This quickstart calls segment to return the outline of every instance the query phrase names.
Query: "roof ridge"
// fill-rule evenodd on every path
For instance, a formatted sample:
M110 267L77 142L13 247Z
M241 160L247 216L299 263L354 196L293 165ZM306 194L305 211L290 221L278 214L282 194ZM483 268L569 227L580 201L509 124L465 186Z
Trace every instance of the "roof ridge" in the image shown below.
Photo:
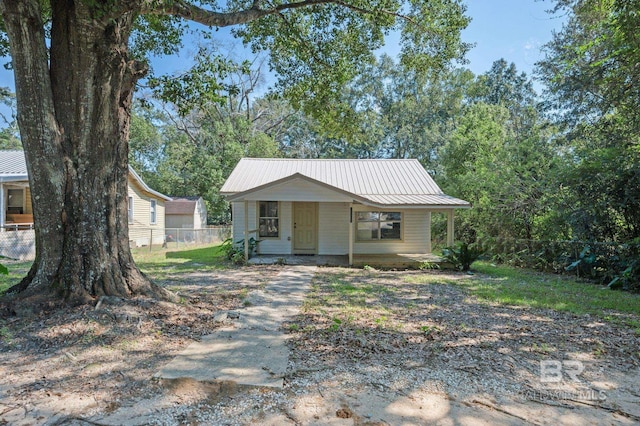
M411 161L415 161L419 162L419 160L415 158L404 159L386 158L362 159L347 159L343 158L337 159L329 159L325 158L317 159L308 159L286 158L260 158L246 157L242 157L242 160L270 161L338 161L342 162L353 161L367 161L384 162L397 161L402 162Z

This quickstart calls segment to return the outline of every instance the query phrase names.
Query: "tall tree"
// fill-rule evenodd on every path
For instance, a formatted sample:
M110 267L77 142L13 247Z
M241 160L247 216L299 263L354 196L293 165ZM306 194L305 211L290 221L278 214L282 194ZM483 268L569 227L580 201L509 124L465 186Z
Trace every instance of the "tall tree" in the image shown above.
M389 29L402 31L402 60L415 68L441 67L452 58L462 56L467 46L460 42L459 32L468 23L461 0L362 1L310 0L268 2L260 0L203 1L173 0L2 0L0 8L9 46L3 45L4 53L10 52L16 82L17 116L32 189L36 235L36 258L29 274L14 290L30 289L35 293L53 292L73 301L85 301L104 294L127 296L135 294L166 295L161 289L150 282L135 266L128 244L126 192L128 168L128 139L132 98L136 82L149 70L143 56L146 52L171 53L178 47L188 20L210 27L236 26L235 34L256 50L269 50L271 67L280 75L279 88L298 105L320 116L343 110L332 107L345 83L352 79L359 67L370 62L373 50L381 46ZM176 89L191 95L194 88L215 97L219 85L214 77L225 72L223 59L212 57L198 63L197 71L179 80ZM130 52L131 34L135 34L136 51Z
M574 239L593 240L629 241L640 237L640 159L640 57L640 36L637 30L640 25L640 0L563 0L558 2L558 8L569 12L569 19L563 28L545 48L546 58L538 64L538 70L549 88L546 98L547 108L562 129L565 150L563 171L560 178L565 190L558 202L559 209L572 225Z
M501 59L495 62L487 73L479 76L468 86L467 99L457 119L449 141L443 148L441 161L444 167L444 187L452 193L471 201L474 209L461 213L462 222L458 229L467 234L463 238L472 240L477 236L481 238L553 238L548 233L555 218L549 206L549 193L557 190L552 184L558 162L555 147L550 142L550 127L537 110L537 97L530 80L525 73L518 73L515 66Z

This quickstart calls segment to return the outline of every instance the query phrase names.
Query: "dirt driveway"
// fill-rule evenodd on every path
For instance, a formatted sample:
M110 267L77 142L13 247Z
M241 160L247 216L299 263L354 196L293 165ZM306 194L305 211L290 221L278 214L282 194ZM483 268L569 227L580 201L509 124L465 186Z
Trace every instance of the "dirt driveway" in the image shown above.
M636 424L640 422L640 337L632 330L591 316L493 304L478 300L457 283L469 276L436 272L384 272L323 267L299 317L284 325L291 337L291 354L284 389L244 388L228 383L199 383L188 380L161 381L150 379L157 370L194 339L220 326L220 310L244 309L250 290L260 288L279 271L279 267L262 267L169 277L164 284L181 294L182 303L175 305L144 299L128 301L106 299L97 307L63 308L52 306L26 310L0 320L0 424L111 425L121 424L194 425L270 424L275 425L338 425L607 424Z

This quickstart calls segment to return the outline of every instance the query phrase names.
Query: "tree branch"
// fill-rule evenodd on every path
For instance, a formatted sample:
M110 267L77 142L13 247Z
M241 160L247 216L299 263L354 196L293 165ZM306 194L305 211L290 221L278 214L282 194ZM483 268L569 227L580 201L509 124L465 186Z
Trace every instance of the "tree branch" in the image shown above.
M156 0L144 0L139 10L140 14L160 14L178 16L207 26L218 27L223 27L247 23L261 18L268 15L278 14L285 11L319 5L325 5L332 4L346 8L362 14L385 14L406 20L415 23L410 17L391 10L371 10L356 6L340 0L305 0L264 8L260 7L261 1L255 0L251 8L234 12L216 12L199 7L185 0L164 0L160 3Z

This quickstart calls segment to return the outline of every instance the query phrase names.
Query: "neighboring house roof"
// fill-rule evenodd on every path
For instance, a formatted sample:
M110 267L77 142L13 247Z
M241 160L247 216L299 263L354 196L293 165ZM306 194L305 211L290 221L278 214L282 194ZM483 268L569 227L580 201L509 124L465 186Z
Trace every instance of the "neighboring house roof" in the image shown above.
M15 150L0 150L0 182L28 180L28 175L25 157L23 151Z
M28 180L28 174L24 152L19 150L0 150L0 182L19 181ZM129 165L129 175L147 192L165 200L171 200L171 198L154 190L149 187L133 169Z
M196 196L195 197L191 196L192 197L172 197L172 200L165 203L165 214L172 215L193 215L196 209L197 204L200 197Z
M317 160L295 159L260 159L242 158L220 190L231 201L255 191L262 190L295 179L303 179L334 190L340 193L351 196L356 201L375 206L420 206L469 207L469 202L445 195L418 161L414 159L406 160L389 159L369 160Z
M129 168L129 176L133 178L145 191L157 197L168 201L172 200L172 198L150 188L134 170L130 165Z

